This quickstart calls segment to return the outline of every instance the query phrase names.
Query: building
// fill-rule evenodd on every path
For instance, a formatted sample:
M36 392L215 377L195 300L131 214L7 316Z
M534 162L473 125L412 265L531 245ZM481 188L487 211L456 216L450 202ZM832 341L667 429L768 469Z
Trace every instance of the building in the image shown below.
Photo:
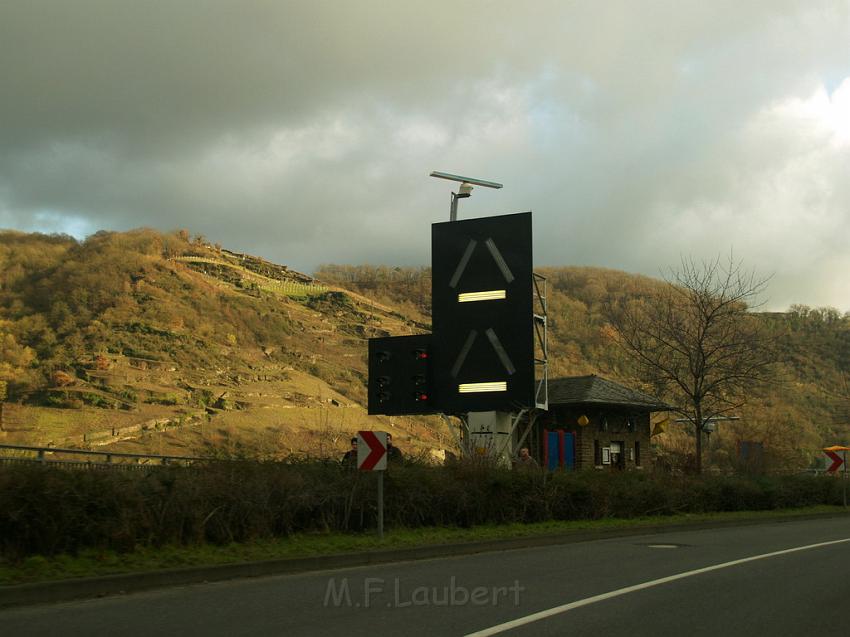
M543 466L553 470L559 468L571 470L591 468L615 470L643 469L652 465L650 442L650 416L654 412L671 410L669 406L649 395L595 375L549 379L549 409L532 421L526 440L531 453Z

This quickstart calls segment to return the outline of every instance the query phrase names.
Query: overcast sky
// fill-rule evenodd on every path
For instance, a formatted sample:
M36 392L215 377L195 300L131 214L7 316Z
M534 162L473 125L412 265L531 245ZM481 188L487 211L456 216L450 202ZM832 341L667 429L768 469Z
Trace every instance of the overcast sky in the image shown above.
M780 310L795 302L850 310L850 0L758 1L477 1L174 1L3 0L0 4L0 227L86 235L101 229L187 228L233 249L248 251L308 273L320 263L428 264L431 222L447 220L452 183L427 177L433 169L502 182L503 190L476 189L460 206L460 218L533 210L536 265L593 265L655 275L684 256L707 257L731 251L763 274L772 274L767 307Z

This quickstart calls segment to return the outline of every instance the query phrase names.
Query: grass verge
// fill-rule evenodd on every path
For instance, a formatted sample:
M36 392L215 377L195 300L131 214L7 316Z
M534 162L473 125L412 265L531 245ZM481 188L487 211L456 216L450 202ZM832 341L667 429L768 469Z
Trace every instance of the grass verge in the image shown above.
M687 514L627 519L608 518L597 520L554 521L531 524L490 525L466 529L449 527L445 528L395 529L387 531L382 541L372 534L298 534L289 537L241 544L187 546L141 547L129 553L118 553L111 551L85 550L76 555L60 555L48 558L38 555L28 557L16 565L0 560L0 585L8 585L196 566L208 566L265 560L416 547L422 546L576 533L598 530L633 529L656 526L727 521L769 520L774 518L846 512L841 506L816 506L794 509Z

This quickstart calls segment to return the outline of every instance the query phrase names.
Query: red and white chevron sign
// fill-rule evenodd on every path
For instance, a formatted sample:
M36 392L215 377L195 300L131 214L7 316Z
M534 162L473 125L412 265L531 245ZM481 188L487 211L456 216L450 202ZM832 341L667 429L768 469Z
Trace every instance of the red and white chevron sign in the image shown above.
M827 468L827 472L831 473L836 471L840 468L843 463L843 458L834 452L830 451L825 452L832 461L831 467Z
M357 464L358 469L365 471L381 471L386 470L387 464L387 432L359 431L357 432L358 441Z
M835 473L845 462L846 454L850 447L836 445L824 449L825 454L832 460L832 464L826 471L830 473ZM843 452L843 457L836 452Z

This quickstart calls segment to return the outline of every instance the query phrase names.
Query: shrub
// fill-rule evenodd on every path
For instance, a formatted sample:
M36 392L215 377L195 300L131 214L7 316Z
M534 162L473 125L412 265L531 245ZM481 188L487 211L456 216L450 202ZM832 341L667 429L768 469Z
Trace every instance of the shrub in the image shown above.
M17 561L36 554L74 553L86 549L126 551L142 545L248 542L255 539L286 536L296 532L359 532L374 528L376 520L376 475L353 471L329 460L298 460L270 463L228 458L189 467L148 467L122 471L117 469L89 470L68 469L58 465L0 464L0 555ZM799 476L746 478L709 476L680 477L643 473L570 473L514 472L482 464L459 462L442 468L414 462L390 467L385 476L385 522L388 527L418 528L619 517L624 518L692 512L752 510L841 503L840 481L823 477Z

